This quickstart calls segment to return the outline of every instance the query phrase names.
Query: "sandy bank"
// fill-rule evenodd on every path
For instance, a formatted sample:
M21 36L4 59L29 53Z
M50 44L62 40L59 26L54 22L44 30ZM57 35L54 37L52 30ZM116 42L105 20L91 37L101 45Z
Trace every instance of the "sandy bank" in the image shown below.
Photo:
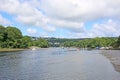
M113 65L116 71L120 72L120 50L106 50L102 51L102 54L108 58Z

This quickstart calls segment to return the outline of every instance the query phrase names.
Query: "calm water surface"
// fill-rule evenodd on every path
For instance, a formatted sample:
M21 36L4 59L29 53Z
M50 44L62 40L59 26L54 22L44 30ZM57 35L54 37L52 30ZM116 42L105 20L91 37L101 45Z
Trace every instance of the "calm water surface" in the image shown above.
M76 51L73 49L69 49L53 48L50 48L46 49L41 49L33 51L31 50L16 52L12 52L0 53L0 80L120 80L120 73L116 72L113 67L109 60L99 53L101 53L101 51L97 50L88 51L86 50L82 50Z

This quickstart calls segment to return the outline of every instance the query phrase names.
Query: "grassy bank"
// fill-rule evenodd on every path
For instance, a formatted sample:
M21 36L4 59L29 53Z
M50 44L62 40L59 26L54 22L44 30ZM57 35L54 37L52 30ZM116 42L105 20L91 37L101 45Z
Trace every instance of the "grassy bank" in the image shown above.
M8 52L21 51L26 49L17 49L5 48L0 48L0 52Z

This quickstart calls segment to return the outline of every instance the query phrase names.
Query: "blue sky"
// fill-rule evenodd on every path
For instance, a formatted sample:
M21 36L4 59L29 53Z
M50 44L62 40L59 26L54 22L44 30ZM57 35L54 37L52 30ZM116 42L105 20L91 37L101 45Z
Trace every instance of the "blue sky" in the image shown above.
M95 0L50 0L0 0L0 24L6 26L13 26L18 28L22 31L23 35L35 36L40 37L51 37L70 38L85 38L90 37L88 38L95 37L115 37L120 35L120 22L119 24L120 18L120 0L112 1L114 0L99 0L101 1Z

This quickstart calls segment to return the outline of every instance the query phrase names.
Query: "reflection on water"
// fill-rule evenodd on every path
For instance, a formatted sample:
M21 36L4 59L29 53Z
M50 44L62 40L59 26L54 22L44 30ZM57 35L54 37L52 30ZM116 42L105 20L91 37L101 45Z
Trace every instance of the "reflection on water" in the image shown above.
M99 50L93 50L89 51L85 50L78 50L73 48L69 49L65 48L66 49L56 48L50 48L46 49L41 49L33 51L31 50L16 52L12 52L0 53L0 80L120 80L120 74L114 70L113 66L112 65L109 61L108 59L101 55Z

